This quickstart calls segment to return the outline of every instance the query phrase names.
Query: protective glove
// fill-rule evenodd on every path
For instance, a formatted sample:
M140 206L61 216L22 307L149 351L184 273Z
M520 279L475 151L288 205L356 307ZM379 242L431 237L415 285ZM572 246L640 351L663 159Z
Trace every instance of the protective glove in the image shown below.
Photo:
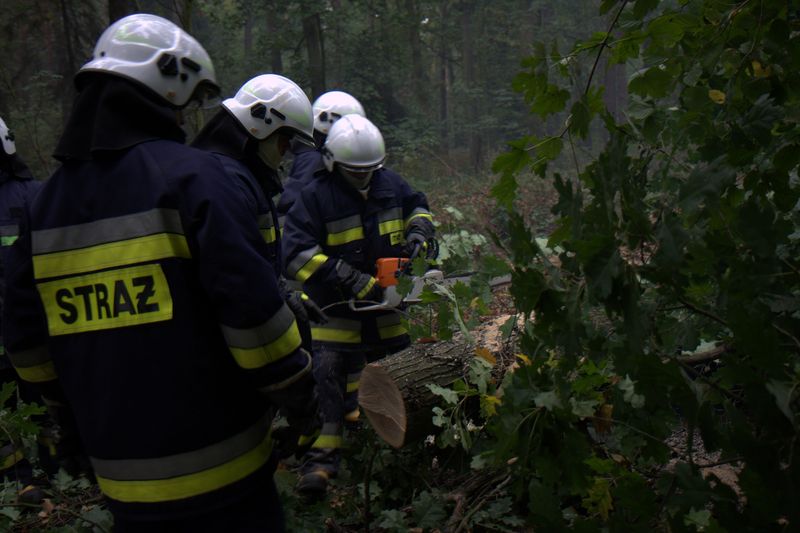
M293 454L300 455L314 442L312 436L318 433L321 426L321 422L318 413L318 400L315 388L315 384L312 374L309 372L287 388L269 394L271 401L281 407L280 411L285 417L289 425L273 430L272 437L276 442L276 450L280 458L285 458Z
M438 244L435 238L435 229L432 223L429 219L422 217L416 217L410 222L405 235L406 243L403 251L405 255L410 257L419 246L421 255L433 260L438 254Z
M356 300L360 300L374 302L382 302L383 298L383 288L377 284L377 279L368 274L358 271L340 259L336 264L335 270L339 286L346 292L349 292Z
M328 318L315 302L311 299L302 291L293 291L287 294L286 302L298 321L307 322L312 322L320 324L327 324Z

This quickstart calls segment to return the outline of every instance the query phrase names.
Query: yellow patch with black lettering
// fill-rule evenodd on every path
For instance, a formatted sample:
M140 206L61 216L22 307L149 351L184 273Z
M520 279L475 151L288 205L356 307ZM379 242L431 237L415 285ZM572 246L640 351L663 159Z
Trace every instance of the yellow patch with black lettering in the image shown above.
M402 242L403 238L403 232L401 231L397 231L399 232L394 232L390 234L390 244L393 246L398 244Z
M124 327L168 320L172 318L173 304L166 278L159 263L118 269L46 282L36 284L47 314L49 334L53 336Z

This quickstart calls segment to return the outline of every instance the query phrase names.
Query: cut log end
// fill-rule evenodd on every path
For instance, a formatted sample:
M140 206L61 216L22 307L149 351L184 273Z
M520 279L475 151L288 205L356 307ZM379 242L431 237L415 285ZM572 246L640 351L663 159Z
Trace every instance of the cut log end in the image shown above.
M385 369L373 364L365 366L360 379L359 397L359 404L377 434L390 445L396 448L402 447L405 441L407 422L405 404L401 392L390 374Z

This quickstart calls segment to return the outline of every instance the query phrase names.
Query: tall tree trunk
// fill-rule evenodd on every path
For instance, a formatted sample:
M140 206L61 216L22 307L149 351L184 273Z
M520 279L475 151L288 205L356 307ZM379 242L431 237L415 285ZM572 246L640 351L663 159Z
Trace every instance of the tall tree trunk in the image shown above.
M246 64L248 64L252 53L253 31L254 20L253 11L254 10L245 8L245 18L243 32L243 58Z
M279 6L277 1L269 0L266 7L266 26L269 37L271 72L280 74L283 71L282 52L278 35L280 24L279 26L278 12Z
M64 41L62 68L62 86L61 91L62 119L65 124L69 116L72 101L75 95L75 91L73 83L73 79L76 69L76 65L73 35L75 31L71 7L66 0L60 0L60 5L62 14L63 34L63 43Z
M134 0L108 0L108 12L109 24L110 24L128 15L139 11L138 3Z
M449 17L449 1L443 1L440 5L439 17L441 26L438 45L439 67L439 108L440 128L441 150L446 155L450 150L449 105L449 58L448 41L445 26Z
M461 25L462 33L462 56L464 71L465 84L467 92L465 116L477 114L481 106L479 100L480 83L478 77L478 60L474 45L477 36L475 18L476 12L476 7L473 0L468 0L462 3ZM474 170L478 170L483 162L483 139L479 125L474 125L468 129L468 138L469 160Z
M325 66L324 47L320 15L317 13L303 19L303 32L307 47L309 67L309 77L311 82L312 92L312 99L317 97L325 92Z
M426 111L429 105L428 98L428 93L426 89L425 74L422 58L422 54L420 32L420 17L418 4L418 0L405 0L405 6L407 21L407 36L409 47L411 51L411 69L412 87L417 102L420 107L420 111Z

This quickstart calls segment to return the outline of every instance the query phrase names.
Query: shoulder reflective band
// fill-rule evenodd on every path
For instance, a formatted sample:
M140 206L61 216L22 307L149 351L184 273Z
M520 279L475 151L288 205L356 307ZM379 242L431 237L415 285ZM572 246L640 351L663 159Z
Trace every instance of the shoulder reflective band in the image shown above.
M0 229L0 246L9 246L14 243L17 239L19 230L18 225L14 224L15 225L1 226Z
M326 223L326 232L327 230L326 245L333 246L341 245L358 240L364 239L364 232L360 215L357 214Z
M288 274L299 281L304 282L323 264L328 260L328 256L323 253L320 246L316 245L311 248L302 251L295 256L288 264L286 268Z
M384 235L396 232L403 231L404 227L403 219L402 208L398 207L394 207L378 212L379 230L380 235Z
M168 320L172 318L173 304L167 281L160 264L149 264L38 283L37 287L47 315L49 335L53 336L124 327Z
M60 228L34 231L32 235L32 246L35 277L39 279L89 272L114 267L174 257L190 258L190 254L177 210L167 209L155 209L150 211Z
M380 316L376 318L376 322L380 339L384 340L407 334L407 330L402 323L400 315L396 313Z
M294 315L285 303L268 321L257 327L248 329L240 329L222 325L222 331L230 350L239 366L246 369L256 369L284 358L299 348L302 342Z
M424 208L419 207L414 209L411 213L405 220L405 227L407 227L410 222L415 218L420 217L432 220L432 214L428 210Z
M312 445L312 448L323 449L336 449L342 447L342 426L337 423L325 423L322 427L319 435Z
M24 458L24 453L13 444L8 444L0 449L0 472L9 469Z
M335 318L331 317L328 322L323 325L316 325L311 327L312 335L312 339L316 341L345 343L349 344L361 342L361 322L357 320L351 320L340 318Z
M45 346L41 346L27 350L15 352L8 352L9 359L20 377L25 381L33 383L38 383L50 381L57 379L57 375L47 347Z
M153 503L187 498L210 492L231 484L252 474L264 465L270 457L272 445L269 433L269 418L261 418L258 423L226 440L197 450L165 457L145 459L111 460L90 458L101 490L108 497L121 502Z
M266 243L270 244L276 241L276 232L271 214L265 214L258 217L258 221L259 229Z

